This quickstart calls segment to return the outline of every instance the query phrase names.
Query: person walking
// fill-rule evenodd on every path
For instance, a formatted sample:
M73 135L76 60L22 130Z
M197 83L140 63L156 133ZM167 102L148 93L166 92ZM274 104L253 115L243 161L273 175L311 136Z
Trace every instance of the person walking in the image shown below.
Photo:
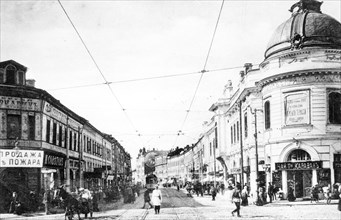
M272 203L273 196L274 190L273 186L270 181L268 184L268 190L269 202Z
M330 184L327 184L329 185L323 187L322 189L324 194L324 196L326 200L326 204L330 204L331 200L331 193Z
M153 205L151 203L150 195L150 191L148 188L144 193L144 204L142 208L143 210L145 207L146 203L148 203L151 209L152 207L153 209Z
M156 185L155 188L152 193L152 202L154 206L155 212L155 214L159 214L160 212L160 210L162 199L161 189L160 191L158 185Z
M249 186L245 185L241 193L241 205L244 206L248 206L248 187Z
M242 217L240 216L240 212L241 198L240 185L236 185L234 190L232 194L232 200L236 207L236 209L231 212L231 213L233 217L235 212L236 212L238 217Z
M212 201L215 201L215 198L217 194L217 191L215 187L214 186L213 184L211 187L211 189Z

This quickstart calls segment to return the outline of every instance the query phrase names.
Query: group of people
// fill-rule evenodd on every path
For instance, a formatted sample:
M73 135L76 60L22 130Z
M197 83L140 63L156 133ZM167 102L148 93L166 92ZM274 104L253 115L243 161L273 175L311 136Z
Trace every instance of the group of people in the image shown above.
M147 202L150 207L148 208L154 208L155 212L155 214L159 214L160 212L161 205L162 199L162 195L161 191L158 186L159 185L156 185L154 190L148 189L144 192L144 204L142 208L143 209L144 209ZM152 193L152 198L150 198L150 193Z

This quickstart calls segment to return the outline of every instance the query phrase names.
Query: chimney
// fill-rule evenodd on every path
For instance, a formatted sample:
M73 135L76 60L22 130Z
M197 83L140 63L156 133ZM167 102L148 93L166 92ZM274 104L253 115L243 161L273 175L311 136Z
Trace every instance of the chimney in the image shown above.
M245 70L245 74L246 74L251 70L253 65L251 64L253 63L245 63L244 66Z
M35 80L33 79L27 79L26 82L26 86L33 87L35 87Z

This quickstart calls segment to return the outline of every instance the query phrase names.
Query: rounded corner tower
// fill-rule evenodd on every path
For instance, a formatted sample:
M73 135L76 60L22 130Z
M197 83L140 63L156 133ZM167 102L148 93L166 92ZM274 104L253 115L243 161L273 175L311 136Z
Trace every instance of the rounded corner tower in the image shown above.
M288 10L292 12L292 16L278 27L270 39L265 54L265 59L291 51L316 47L330 49L341 49L341 23L332 17L322 13L320 8L322 3L314 0L302 0L294 5Z

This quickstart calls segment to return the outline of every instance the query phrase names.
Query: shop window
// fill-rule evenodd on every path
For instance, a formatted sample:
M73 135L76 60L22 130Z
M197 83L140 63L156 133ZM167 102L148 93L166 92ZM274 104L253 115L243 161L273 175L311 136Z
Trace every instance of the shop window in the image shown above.
M32 116L28 116L28 139L31 140L35 140L35 117L33 114Z
M311 157L310 156L306 151L302 150L298 149L300 150L296 150L292 151L288 157L288 162L303 161L307 161L311 160Z
M20 139L21 137L21 116L19 115L7 115L7 138L10 139Z
M10 65L8 67L7 65L6 72L6 84L9 84L14 85L15 83L15 76L16 68L14 66Z
M329 123L334 124L341 124L341 93L339 92L331 92L328 97L329 109Z
M50 122L51 124L50 120L47 120L46 125L46 142L49 143L50 141Z
M341 154L334 154L334 161L337 162L341 162Z
M271 125L270 118L270 101L266 101L264 105L265 125L265 129L269 129Z
M248 122L247 113L245 113L244 116L244 135L246 139L248 136Z

